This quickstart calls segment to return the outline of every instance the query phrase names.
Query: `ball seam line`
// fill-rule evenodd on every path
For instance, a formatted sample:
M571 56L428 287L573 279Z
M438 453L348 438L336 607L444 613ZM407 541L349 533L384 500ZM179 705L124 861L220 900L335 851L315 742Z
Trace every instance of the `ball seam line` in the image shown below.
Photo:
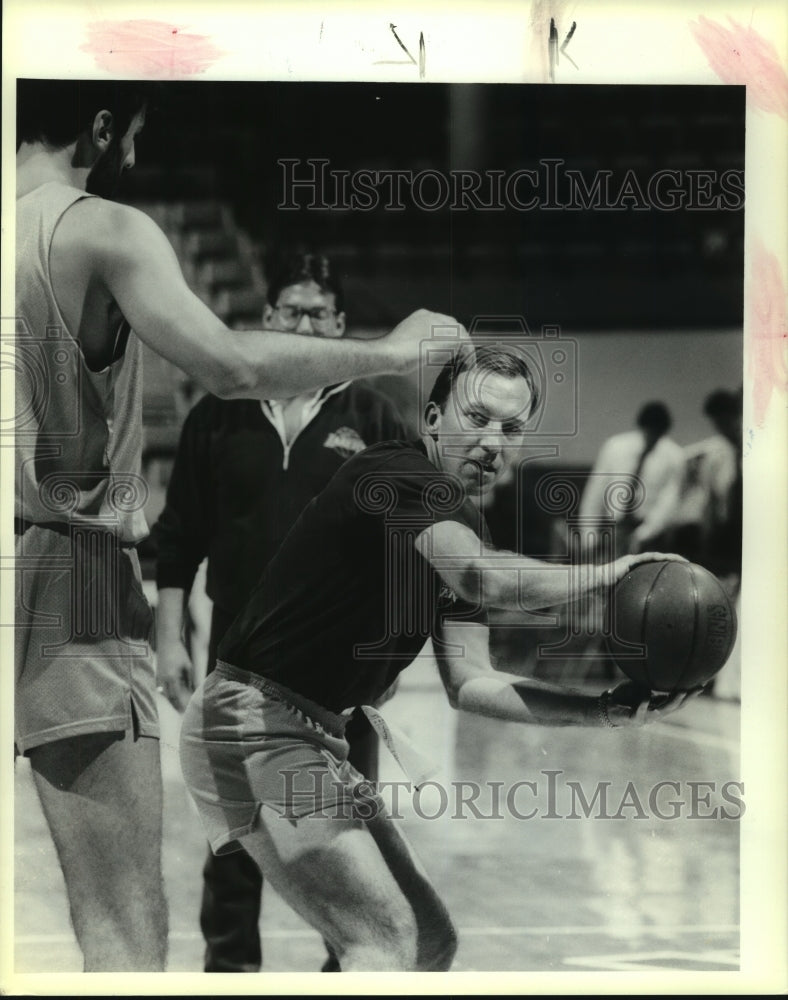
M646 666L645 673L650 690L654 689L651 673L648 664L648 643L646 637L649 611L653 593L659 579L668 567L669 563L665 562L660 568L653 580L645 599L644 604L641 632L641 640L646 652Z

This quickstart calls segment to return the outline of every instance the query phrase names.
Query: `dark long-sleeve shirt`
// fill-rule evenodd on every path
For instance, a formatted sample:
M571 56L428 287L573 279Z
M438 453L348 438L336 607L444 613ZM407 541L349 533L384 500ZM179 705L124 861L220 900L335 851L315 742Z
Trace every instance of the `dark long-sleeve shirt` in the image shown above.
M371 444L407 436L407 429L393 404L384 395L361 384L353 383L322 390L309 405L305 423L286 448L277 426L275 407L252 400L223 400L207 395L192 410L184 423L167 492L166 505L152 532L157 548L157 587L175 587L190 591L198 565L208 556L207 594L222 611L235 615L241 608L265 568L305 505L323 489L346 459Z

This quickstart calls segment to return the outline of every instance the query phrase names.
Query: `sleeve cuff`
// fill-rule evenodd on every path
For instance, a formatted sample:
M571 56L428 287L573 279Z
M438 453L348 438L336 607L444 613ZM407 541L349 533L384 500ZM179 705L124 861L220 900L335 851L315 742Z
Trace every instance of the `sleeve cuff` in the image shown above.
M157 566L156 575L156 583L159 590L166 588L174 588L181 589L188 593L190 592L196 573L196 569L187 569L183 567L169 566Z

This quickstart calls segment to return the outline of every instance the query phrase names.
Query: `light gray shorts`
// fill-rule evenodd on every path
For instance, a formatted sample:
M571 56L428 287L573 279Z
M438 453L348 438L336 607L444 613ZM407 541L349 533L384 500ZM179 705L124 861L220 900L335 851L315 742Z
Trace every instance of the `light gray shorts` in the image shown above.
M217 666L193 695L184 715L180 744L181 764L185 782L197 807L214 854L239 850L237 839L253 830L261 806L269 807L284 821L294 822L316 816L368 820L384 807L369 781L348 763L349 745L343 733L349 716L337 715L270 680L219 661Z
M92 733L130 731L143 736L159 736L151 639L153 615L142 588L140 568L135 549L119 545L106 531L92 530L77 537L39 525L31 525L16 539L15 564L16 587L15 654L15 745L20 754L51 741Z

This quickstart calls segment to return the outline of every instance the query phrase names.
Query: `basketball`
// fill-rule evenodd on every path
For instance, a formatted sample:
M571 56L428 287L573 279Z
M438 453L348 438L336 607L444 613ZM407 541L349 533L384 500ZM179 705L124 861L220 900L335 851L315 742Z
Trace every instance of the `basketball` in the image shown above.
M705 684L722 668L731 653L737 633L736 615L730 599L719 580L710 572L697 564L663 560L636 565L615 587L611 596L610 623L613 630L607 641L608 650L614 662L628 678L651 691L668 693L689 691Z

